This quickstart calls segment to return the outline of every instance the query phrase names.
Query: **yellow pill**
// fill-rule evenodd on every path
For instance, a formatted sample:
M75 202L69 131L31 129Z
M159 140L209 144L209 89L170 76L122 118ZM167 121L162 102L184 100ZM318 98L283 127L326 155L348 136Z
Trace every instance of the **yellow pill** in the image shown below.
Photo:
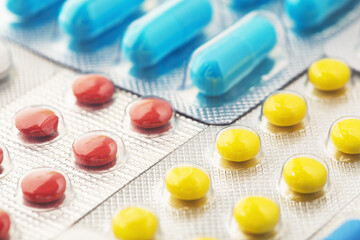
M194 167L186 166L177 167L168 172L165 179L166 187L170 194L174 197L181 200L195 200L204 197L207 193L210 187L210 179L208 175L202 170L198 168Z
M334 145L339 151L344 153L351 154L360 154L360 119L345 119L335 124L335 125L331 131L331 138Z
M324 187L326 185L328 176L327 171L324 165L320 162L312 158L306 157L300 157L289 160L285 165L283 169L283 176L284 180L290 189L296 192L304 194L315 193L321 191Z
M346 64L341 61L334 59L329 58L325 58L320 60L313 63L310 67L308 71L308 75L309 81L313 84L316 89L323 91L332 91L340 89L344 87L349 80L351 75L351 70Z
M263 234L271 232L275 228L278 223L280 216L280 211L278 206L271 200L267 198L258 196L252 196L244 199L237 203L233 211L234 217L240 228L243 232L254 234Z
M305 100L301 97L295 94L291 93L278 93L271 96L265 101L263 108L263 113L266 118L270 123L274 125L283 127L295 125L301 122L306 116L307 108Z
M158 227L158 221L155 215L150 211L142 208L136 207L130 207L121 211L113 218L112 222L113 232L115 236L119 239L126 240L148 240L153 239L157 231Z
M236 162L241 162L249 160L255 157L259 153L260 149L260 139L257 134L252 131L245 129L231 129L222 133L217 140L217 150L221 157L226 160Z

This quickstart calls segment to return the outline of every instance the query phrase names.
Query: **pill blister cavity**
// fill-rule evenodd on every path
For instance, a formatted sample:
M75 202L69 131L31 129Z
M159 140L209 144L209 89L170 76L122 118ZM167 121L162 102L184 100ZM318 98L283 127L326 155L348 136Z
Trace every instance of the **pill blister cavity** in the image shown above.
M309 121L308 108L306 99L298 93L291 91L277 91L268 96L264 101L262 106L260 118L260 124L263 130L269 132L277 134L278 133L292 133L304 129L308 125Z
M183 165L174 167L168 171L165 177L162 196L164 204L174 209L183 210L194 209L209 206L214 194L211 181L210 176L206 170L200 167L189 164L183 164Z
M360 117L356 116L349 116L340 118L335 121L330 128L326 142L326 149L328 153L332 158L342 162L354 162L360 160Z
M80 136L74 141L72 147L73 155L73 161L75 166L80 169L92 173L103 173L116 170L117 169L124 166L127 160L127 152L124 143L120 137L114 133L106 131L92 131L84 134Z
M24 108L18 111L14 116L14 124L13 129L14 137L19 143L26 145L41 145L48 144L54 142L58 140L65 135L66 131L66 127L61 113L53 107L48 106L44 105L32 105Z
M305 201L311 201L319 198L325 196L329 192L330 188L330 183L329 170L328 166L324 160L320 157L315 155L309 154L298 154L289 158L284 164L281 170L279 184L279 190L282 196L289 199L300 202Z
M277 239L281 236L282 232L280 209L278 206L279 205L269 198L261 196L248 196L236 203L231 213L229 229L232 239Z
M70 180L67 175L63 172L59 170L50 168L37 168L30 171L23 176L19 181L17 194L16 198L22 205L35 211L49 211L61 207L68 204L72 199L74 195Z
M260 163L262 154L261 147L261 140L259 135L254 129L244 126L231 126L223 129L217 134L214 142L210 151L210 158L214 166L227 170L244 170L249 168L254 167Z
M320 99L331 99L336 98L345 97L347 92L350 91L354 84L352 80L351 74L351 70L348 65L344 62L340 60L332 58L323 58L313 63L308 70L306 86L308 96Z
M203 45L194 52L191 58L188 68L189 75L193 83L198 89L201 94L212 97L224 95L243 80L247 76L255 70L260 75L252 78L264 82L272 78L275 74L280 72L287 64L288 55L286 49L286 41L284 38L284 30L278 18L274 14L264 11L250 13L221 33ZM235 54L235 52L241 52L241 54ZM233 39L239 39L235 42ZM254 82L253 85L259 84Z
M6 176L13 168L13 163L9 153L5 145L4 145L0 143L0 179Z
M162 135L167 134L171 131L176 127L175 112L170 102L164 99L157 97L148 96L146 97L138 98L129 104L126 108L124 123L125 127L131 132L135 134L144 136L149 137L157 137Z
M127 240L135 240L133 239L142 240L146 240L155 239L159 232L159 225L158 220L155 214L149 210L141 207L129 207L121 210L113 217L112 224L113 235L114 235L116 239Z
M10 53L10 52L4 44L4 43L0 41L0 82L5 79L6 79L12 66L12 59Z

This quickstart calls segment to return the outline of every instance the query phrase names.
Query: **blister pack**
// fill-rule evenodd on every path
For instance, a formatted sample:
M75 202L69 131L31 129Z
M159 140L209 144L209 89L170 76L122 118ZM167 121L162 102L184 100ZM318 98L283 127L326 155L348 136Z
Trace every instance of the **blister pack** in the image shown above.
M89 228L110 238L113 236L115 216L122 209L132 206L148 207L158 217L159 229L164 239L197 239L203 237L218 239L324 239L315 234L341 210L346 206L351 210L357 203L348 204L359 194L358 182L353 180L358 177L358 161L351 159L338 159L339 154L350 156L344 153L333 154L328 147L329 136L339 150L342 145L337 142L335 125L343 118L355 118L359 111L357 94L359 76L353 73L352 78L355 83L349 83L348 88L340 93L332 92L331 97L318 94L308 87L309 81L307 75L302 76L283 91L275 94L286 96L293 95L297 101L306 100L307 106L300 119L297 127L289 128L282 124L286 131L278 131L280 127L272 128L262 125L260 116L264 114L269 121L276 125L276 115L271 115L266 109L266 104L271 104L269 98L265 103L229 127L209 127L109 199L78 223L76 227ZM186 165L202 169L209 176L210 182L209 192L202 201L179 200L183 196L168 186L171 169ZM261 208L255 210L257 217L251 215L243 222L237 213L244 204L244 199L249 201L254 196L261 196L259 202L270 198L278 206L279 212L266 208L266 217L272 212L279 222L266 222L259 216ZM203 180L195 174L191 177L178 182L184 184L196 181L196 190L186 184L188 191L200 192ZM249 234L249 231L258 232L257 223L275 228L271 235ZM235 143L229 142L236 137L246 137L246 141ZM247 146L247 151L229 151L229 147L238 148ZM301 180L301 166L310 169ZM174 197L173 201L168 201L164 189ZM254 219L258 222L252 222L252 228L245 223ZM178 172L179 179L184 175ZM227 146L222 144L228 142Z
M5 17L0 26L2 36L15 41L48 58L72 68L85 72L101 71L107 73L120 88L141 95L154 95L170 100L177 111L205 123L222 125L231 123L260 103L268 94L284 86L324 53L323 44L332 36L336 35L358 17L359 5L354 1L346 1L340 4L335 4L328 8L327 13L311 13L317 16L315 23L323 22L330 15L335 15L332 22L326 22L325 26L310 33L301 33L292 30L283 22L288 22L284 8L290 13L294 12L293 18L300 24L297 28L307 28L308 23L301 18L301 11L292 10L292 6L285 7L281 1L265 1L261 4L256 4L251 1L244 2L253 6L231 8L229 4L219 0L212 0L212 19L208 19L211 12L206 3L194 3L181 7L162 1L149 0L144 3L141 11L133 11L144 1L135 1L125 8L133 10L125 16L116 15L117 19L110 19L111 11L117 7L124 9L122 3L111 8L111 2L102 5L100 0L89 7L88 17L98 17L91 9L97 8L109 14L109 19L99 19L91 25L91 29L85 28L80 23L92 21L86 18L76 21L76 13L67 9L78 7L77 3L66 3L59 17L61 29L58 27L57 16L63 1L52 1L55 5L35 17L25 21L11 15L4 6L0 7L0 15ZM227 39L236 38L236 29L231 33L231 25L249 13L253 14L258 11L259 16L267 19L275 26L277 39L271 40L271 29L265 30L267 42L256 42L240 43L239 56L253 50L255 58L248 62L246 58L238 60L244 62L244 66L233 66L227 60L234 51L229 51L230 56L216 57L223 60L219 65L220 69L202 62L211 69L198 69L196 74L196 63L203 54L202 48L211 48L224 49ZM136 29L131 34L132 29L126 30L129 24L149 12L146 16L137 21L139 28L145 29L146 22L155 23L158 15L164 18L167 25L161 25L164 29L153 28L155 32L144 35L150 38L150 42L164 42L158 46L151 43L136 44ZM174 30L179 24L167 19L163 12L172 9L182 9L174 12L187 27L185 31L189 31L187 36L177 36ZM263 24L255 21L247 21L243 20L243 24L237 22L233 27L244 31L252 29L251 24ZM139 46L149 46L152 50L135 51L134 55L127 50L127 43ZM199 74L211 79L211 90L196 80ZM240 68L236 79L223 79L224 85L217 85L222 77L230 78L236 67ZM136 56L136 54L149 54L154 54L147 63L136 60L147 61L147 56ZM138 64L132 65L124 58L128 58ZM249 44L256 44L247 49L242 49L241 46L249 46ZM265 50L255 54L257 47ZM194 18L198 22L185 21ZM85 43L83 38L92 40ZM111 29L102 35L103 30ZM140 68L137 66L148 66L152 67ZM236 6L236 1L229 3ZM117 26L116 21L122 21ZM226 94L219 97L226 90ZM71 36L71 41L67 35Z
M47 80L25 93L30 85L18 86L19 95L12 102L8 95L3 99L10 100L1 110L1 169L0 173L2 194L0 205L11 217L10 239L51 239L58 235L114 193L206 127L206 126L175 114L171 115L172 120L166 125L170 127L155 135L144 130L140 132L124 124L127 107L139 100L134 95L120 91L115 91L113 99L102 105L90 106L77 101L72 92L73 82L80 77L72 71L62 69L43 76ZM11 45L11 52L19 51L19 54L13 54L15 67L11 71L21 70L22 80L33 78L31 66L32 62L40 68L42 62L47 71L53 69L53 64L41 59L37 61L25 59L30 54ZM101 152L91 152L91 148L100 142L105 149ZM10 86L1 90L17 93L17 87ZM10 73L7 82L17 81L16 74ZM46 120L40 125L36 125L45 114ZM22 69L19 60L26 67ZM98 153L102 157L97 161ZM90 151L83 147L90 146ZM40 187L43 180L44 188ZM37 74L43 73L40 69ZM34 55L31 59L37 59Z

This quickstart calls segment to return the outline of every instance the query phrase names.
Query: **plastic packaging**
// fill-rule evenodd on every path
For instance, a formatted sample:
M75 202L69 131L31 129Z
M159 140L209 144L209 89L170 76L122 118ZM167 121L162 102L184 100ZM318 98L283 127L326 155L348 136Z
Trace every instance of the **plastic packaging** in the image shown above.
M3 42L0 42L0 82L6 78L12 66L12 61L10 53L6 46L5 46Z

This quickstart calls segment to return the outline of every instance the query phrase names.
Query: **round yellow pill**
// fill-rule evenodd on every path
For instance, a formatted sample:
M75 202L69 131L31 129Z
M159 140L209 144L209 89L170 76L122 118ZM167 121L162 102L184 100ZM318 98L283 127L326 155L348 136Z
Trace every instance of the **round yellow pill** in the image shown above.
M170 194L174 197L181 200L195 200L204 197L207 193L210 187L210 179L207 173L200 169L195 167L185 166L180 166L182 167L177 167L169 171L165 178L166 187Z
M157 231L158 227L158 221L155 215L150 211L142 208L136 207L130 207L121 211L113 218L112 223L113 232L115 236L119 239L126 240L148 240L153 239Z
M340 89L344 87L349 80L351 75L351 70L344 62L334 59L329 58L325 58L320 60L313 63L310 67L308 71L308 75L309 81L313 84L316 89L323 91L332 91Z
M309 157L298 157L290 160L286 163L283 169L283 176L284 180L290 189L295 192L305 194L315 193L321 191L327 183L328 175L327 170L323 164L317 160Z
M217 150L221 157L226 160L236 162L241 162L249 160L255 157L259 153L260 149L260 139L258 135L251 130L243 129L231 129L222 133L218 139L216 144L217 146Z
M340 121L334 125L333 129L331 131L331 139L335 147L341 152L349 154L360 154L360 119L356 119L354 118L352 119L347 119Z
M271 232L275 228L278 223L280 216L280 211L278 206L271 200L267 198L258 196L252 196L244 199L237 203L233 211L234 217L240 228L244 232L254 234L263 234Z
M263 113L266 118L271 124L282 127L291 126L295 125L301 122L306 116L307 108L305 100L301 97L297 95L292 93L285 92L283 93L278 93L271 96L265 101L263 108Z

